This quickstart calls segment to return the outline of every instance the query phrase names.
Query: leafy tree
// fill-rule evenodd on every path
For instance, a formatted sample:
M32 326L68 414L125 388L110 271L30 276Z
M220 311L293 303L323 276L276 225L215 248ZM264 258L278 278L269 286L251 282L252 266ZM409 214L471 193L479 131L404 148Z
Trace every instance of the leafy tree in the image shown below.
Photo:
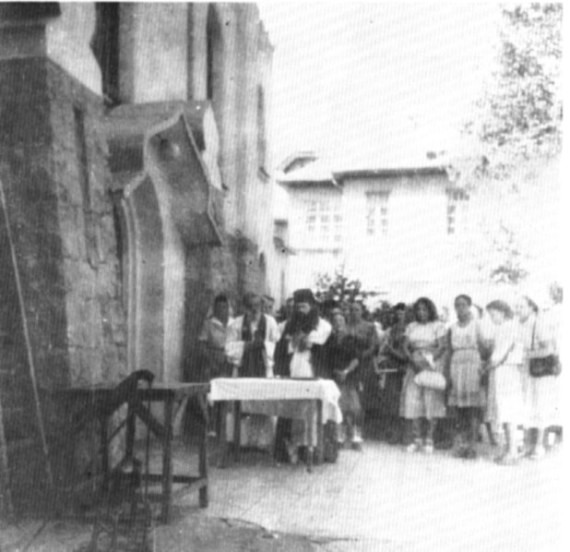
M361 281L357 279L352 279L345 275L343 269L337 269L333 275L325 273L318 276L316 282L316 296L318 300L324 303L335 303L341 306L357 301L363 302L368 298L373 297L378 294L373 291L364 290Z
M532 3L502 6L500 32L500 43L496 66L478 104L477 119L467 124L466 130L478 138L486 151L487 171L492 171L494 177L508 177L511 171L523 160L539 157L550 157L560 154L562 141L562 104L561 81L562 41L562 3Z
M524 281L548 250L554 248L556 239L556 215L559 196L557 163L561 153L563 116L561 86L562 36L562 4L533 3L502 6L497 64L490 76L477 106L476 115L465 127L467 137L471 138L469 159L456 160L450 175L470 192L472 212L476 211L473 243L458 254L465 255L465 249L469 251L470 260L490 281L516 284ZM541 263L550 262L546 256Z

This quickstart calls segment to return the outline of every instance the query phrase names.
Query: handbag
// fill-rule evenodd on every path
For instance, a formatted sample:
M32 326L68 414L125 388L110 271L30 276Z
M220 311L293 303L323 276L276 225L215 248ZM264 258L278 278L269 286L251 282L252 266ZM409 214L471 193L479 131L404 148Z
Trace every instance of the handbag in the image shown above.
M442 391L445 390L447 384L444 376L439 372L431 370L423 370L414 376L414 383L419 386L429 389Z
M534 358L529 359L529 372L531 376L536 378L548 376L558 376L561 372L561 366L559 357L555 354L548 354L542 357ZM535 334L536 326L536 320L533 327L533 331L531 347L531 351L534 351Z

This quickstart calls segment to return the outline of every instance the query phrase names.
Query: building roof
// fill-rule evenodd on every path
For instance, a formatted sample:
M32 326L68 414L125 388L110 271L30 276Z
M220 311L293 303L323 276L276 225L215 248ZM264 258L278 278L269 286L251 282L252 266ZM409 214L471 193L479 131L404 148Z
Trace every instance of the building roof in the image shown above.
M277 180L281 185L291 186L309 184L319 184L332 185L336 186L330 164L322 159L313 157L304 165L297 169L294 169L286 172L282 170L277 176ZM291 159L286 168L293 164L295 159ZM306 159L305 154L301 159Z
M445 172L449 163L445 157L430 152L422 155L379 155L374 157L339 160L332 161L308 156L307 152L300 152L295 156L289 156L285 162L281 164L281 169L276 178L278 182L286 186L294 186L321 185L326 184L336 186L349 179L400 175L405 174L441 174ZM294 164L296 159L305 160L305 164L298 169L286 170Z

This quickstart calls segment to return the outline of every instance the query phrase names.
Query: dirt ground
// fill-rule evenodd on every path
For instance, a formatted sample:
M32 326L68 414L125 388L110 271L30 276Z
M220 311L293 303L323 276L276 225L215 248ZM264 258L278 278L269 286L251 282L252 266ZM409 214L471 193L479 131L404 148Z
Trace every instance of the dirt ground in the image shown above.
M432 455L406 453L401 447L370 439L362 452L342 450L337 463L318 466L311 475L301 466L275 466L266 452L246 452L239 463L220 470L213 464L210 471L210 506L202 511L195 493L182 494L174 503L170 524L155 526L152 531L155 551L254 552L430 552L485 551L556 552L569 549L565 532L567 491L563 468L567 465L564 451L561 447L537 463L525 459L513 467L497 466L491 459L496 452L483 442L478 460L458 460L448 451L437 451ZM51 522L29 521L0 527L0 552L73 552L90 539L92 525L60 520ZM176 446L175 465L179 467L188 459L188 450L181 443Z

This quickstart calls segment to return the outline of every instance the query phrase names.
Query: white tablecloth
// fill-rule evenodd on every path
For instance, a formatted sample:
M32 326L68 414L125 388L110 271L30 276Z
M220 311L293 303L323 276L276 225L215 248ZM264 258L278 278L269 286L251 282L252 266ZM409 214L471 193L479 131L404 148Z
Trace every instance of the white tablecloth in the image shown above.
M270 404L260 402L257 409L254 401L273 401L277 403L281 401L310 400L322 400L322 422L333 421L337 423L342 422L342 415L338 402L341 395L337 385L332 380L294 380L275 378L218 378L211 381L210 401L252 401L248 406L247 411L272 415L281 415L287 418L286 411L291 409L283 404L284 409L279 410L279 404L275 405L277 410L272 409Z

